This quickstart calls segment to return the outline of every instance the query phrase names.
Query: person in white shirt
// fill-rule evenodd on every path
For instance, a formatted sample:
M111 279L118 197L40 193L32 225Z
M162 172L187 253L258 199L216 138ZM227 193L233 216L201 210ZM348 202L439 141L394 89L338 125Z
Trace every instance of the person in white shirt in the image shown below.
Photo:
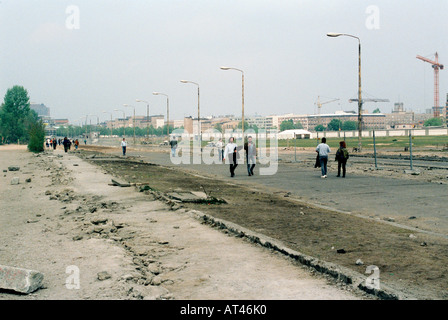
M123 155L124 156L126 155L126 151L127 143L125 140L125 139L124 137L121 143L121 144Z
M328 155L331 151L329 146L326 143L326 137L322 138L322 142L317 146L316 151L318 154L321 167L322 178L327 178L327 169Z
M233 137L229 138L229 142L226 146L224 152L224 156L223 161L228 158L228 160L229 158L231 178L235 176L235 170L238 165L237 161L238 153L238 148L236 144Z

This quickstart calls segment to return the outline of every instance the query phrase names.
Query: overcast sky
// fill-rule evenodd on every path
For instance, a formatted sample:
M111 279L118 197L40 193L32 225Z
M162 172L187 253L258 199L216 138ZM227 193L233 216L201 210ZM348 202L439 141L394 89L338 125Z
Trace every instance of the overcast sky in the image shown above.
M315 103L319 95L324 102L335 98L339 101L322 105L322 113L331 113L338 110L357 110L356 103L348 103L349 98L357 98L358 40L348 37L328 38L326 32L348 33L360 37L362 46L362 84L364 97L389 99L390 103L366 103L365 108L370 111L378 107L384 112L390 112L394 102L403 102L406 109L420 112L433 106L434 79L431 65L415 58L418 54L432 58L437 50L440 62L448 64L448 0L414 1L344 0L274 0L70 0L0 0L0 93L2 98L10 86L21 85L28 89L32 103L45 103L54 118L67 118L76 123L87 114L97 114L102 121L111 117L101 111L113 112L114 118L122 115L112 109L124 109L127 115L131 115L132 108L124 108L123 104L135 105L137 114L146 115L146 104L134 102L138 99L150 101L150 114L166 114L166 97L151 95L156 90L170 96L170 119L181 119L185 116L197 116L197 89L196 85L180 83L182 79L199 83L201 115L241 114L241 72L220 70L219 66L229 66L245 70L245 115L264 115L289 113L310 114L317 112ZM448 69L440 71L440 102L444 105L448 91Z

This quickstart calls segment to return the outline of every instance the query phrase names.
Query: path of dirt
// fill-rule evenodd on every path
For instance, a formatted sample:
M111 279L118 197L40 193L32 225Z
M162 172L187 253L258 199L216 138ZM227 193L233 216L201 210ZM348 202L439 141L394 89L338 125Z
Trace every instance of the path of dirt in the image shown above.
M366 296L310 270L274 252L229 234L212 229L191 216L187 207L173 211L166 203L156 200L151 194L139 193L133 188L121 188L108 185L118 171L109 173L69 153L65 154L61 151L49 152L36 156L21 148L0 148L0 169L5 170L12 165L20 165L20 171L2 173L0 179L0 264L38 270L44 274L44 288L29 295L17 295L10 292L0 292L0 299L358 299L362 299ZM67 278L71 279L73 267L79 269L80 289L69 289L66 285ZM10 185L10 179L15 176L20 178L20 185Z
M151 165L131 157L127 159L98 160L94 162L110 172L122 177L126 181L137 183L148 183L154 189L162 192L179 191L205 191L215 197L227 200L227 204L202 204L200 210L218 218L224 219L281 241L293 249L329 262L335 263L354 270L363 274L367 265L379 266L382 281L401 291L423 299L446 299L448 284L446 260L448 262L448 239L410 231L402 228L320 208L285 197L285 193L272 195L266 190L256 190L235 185L227 180L216 178L212 179L189 174L183 170ZM189 209L197 208L197 204L184 204L183 207ZM344 249L346 254L338 254L337 249ZM363 261L364 265L355 265L358 259Z

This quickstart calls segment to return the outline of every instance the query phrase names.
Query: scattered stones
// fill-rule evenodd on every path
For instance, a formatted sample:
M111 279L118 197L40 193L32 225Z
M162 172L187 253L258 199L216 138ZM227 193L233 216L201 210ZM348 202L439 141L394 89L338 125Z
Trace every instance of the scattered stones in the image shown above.
M97 274L97 279L101 281L103 281L111 278L112 276L106 271L102 271Z
M410 234L409 237L409 238L413 239L417 238L414 234Z
M32 181L31 178L27 178L25 181L25 182L30 183Z
M362 260L360 259L359 258L356 262L356 265L363 265L364 264Z
M412 220L417 218L414 216L412 216L408 218L408 219Z
M47 190L46 192L45 190L45 195L50 195L53 193L51 191Z
M42 287L42 283L44 275L38 271L0 265L0 289L9 290L21 293L28 294L33 292L37 290Z
M423 246L427 246L427 243L425 242L423 242L419 245Z
M390 222L395 222L395 219L390 217L386 217L388 218L384 218L383 220Z
M11 185L18 185L20 180L19 177L15 177L11 179Z
M345 249L339 249L338 248L337 253L344 254L346 253Z
M20 169L20 167L18 166L9 166L8 169L10 171L19 171Z
M77 235L72 238L73 240L74 241L78 241L83 239L83 236L81 235Z
M97 225L106 223L108 220L108 218L102 217L97 217L93 219L90 222L93 224Z

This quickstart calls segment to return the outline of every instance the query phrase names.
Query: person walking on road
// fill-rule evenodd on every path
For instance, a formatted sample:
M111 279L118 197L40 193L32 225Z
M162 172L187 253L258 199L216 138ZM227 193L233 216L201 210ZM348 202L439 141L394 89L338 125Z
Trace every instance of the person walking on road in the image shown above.
M223 162L224 154L224 147L221 137L218 142L216 144L217 151L218 153L218 157L220 162Z
M255 143L252 141L252 137L250 136L249 136L247 141L244 146L246 157L247 166L248 176L252 176L254 175L253 171L256 164L256 159L257 151Z
M126 153L127 143L124 137L121 143L122 150L123 156L126 156Z
M170 141L171 151L172 157L175 157L178 141L177 141L175 136L174 135Z
M53 149L56 150L57 145L57 141L54 137L52 142L53 146Z
M67 153L67 152L69 148L71 143L69 139L66 137L65 136L62 143L64 148L65 153Z
M229 140L229 142L226 146L224 152L224 156L223 161L228 158L228 160L229 158L231 178L235 176L235 170L238 165L237 161L238 157L238 147L235 142L234 144L234 139L232 136Z
M316 151L317 152L319 156L319 160L321 168L321 174L322 172L321 178L327 178L327 171L328 155L331 151L330 147L326 144L326 137L322 138L322 142L317 146Z
M342 168L342 173L343 173L342 177L345 178L346 174L346 164L349 157L349 155L348 150L347 150L345 141L341 141L339 142L340 146L336 153L335 161L338 161L338 172L337 177L341 177L341 166Z

